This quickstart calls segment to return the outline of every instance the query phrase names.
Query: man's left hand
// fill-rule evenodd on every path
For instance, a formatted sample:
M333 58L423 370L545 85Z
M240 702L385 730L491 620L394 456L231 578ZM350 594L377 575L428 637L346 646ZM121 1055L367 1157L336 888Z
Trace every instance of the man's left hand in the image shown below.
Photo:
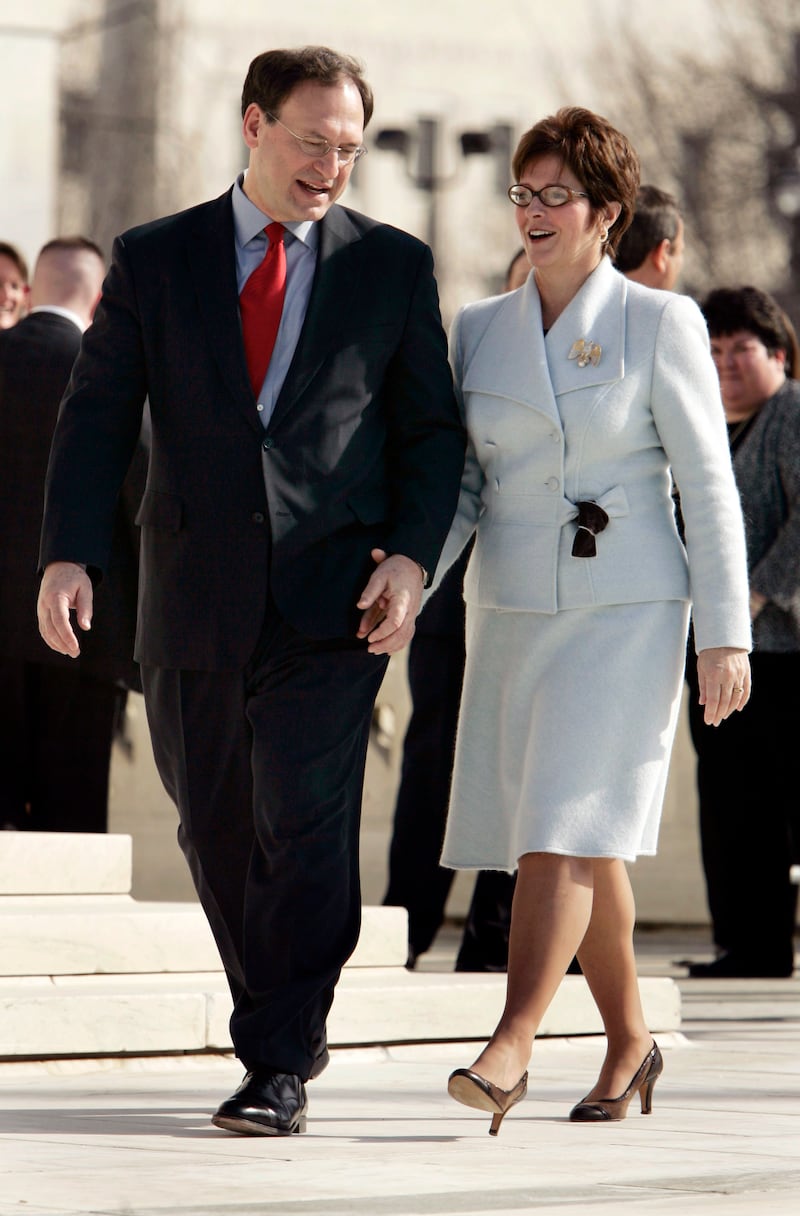
M374 548L370 553L377 565L356 606L364 610L357 634L358 638L368 638L368 652L375 654L391 654L400 651L410 642L415 630L415 621L420 607L423 585L422 567L412 559L396 553L389 557L384 550Z

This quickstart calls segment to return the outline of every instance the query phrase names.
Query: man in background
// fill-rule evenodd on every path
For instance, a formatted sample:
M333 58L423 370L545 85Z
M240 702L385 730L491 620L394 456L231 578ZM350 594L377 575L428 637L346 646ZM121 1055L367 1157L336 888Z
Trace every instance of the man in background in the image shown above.
M0 333L0 592L0 751L3 779L0 783L0 826L31 830L105 832L111 747L128 686L138 687L137 669L132 660L136 592L137 558L133 521L135 489L127 482L128 510L119 508L115 522L114 561L100 593L104 608L77 664L47 648L37 632L33 610L38 588L36 572L46 466L59 405L84 333L90 324L106 270L100 248L84 237L57 238L44 246L37 259L30 294L31 311L16 326ZM140 469L137 489L143 490L143 473Z
M638 193L633 221L621 240L615 259L616 268L629 278L650 287L666 290L674 290L682 269L684 253L684 222L677 202L672 195L652 185L642 185Z

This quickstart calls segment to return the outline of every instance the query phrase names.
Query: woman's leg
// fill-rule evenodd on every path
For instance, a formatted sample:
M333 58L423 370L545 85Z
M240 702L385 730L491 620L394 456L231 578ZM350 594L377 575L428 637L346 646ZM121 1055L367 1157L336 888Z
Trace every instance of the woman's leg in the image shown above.
M624 1091L652 1045L652 1037L645 1022L640 998L633 945L635 910L632 890L625 863L617 859L593 859L594 891L591 920L578 952L582 970L601 1015L607 1038L607 1053L597 1083L587 1097L591 1100L617 1097Z
M476 1072L504 1090L512 1089L528 1066L534 1038L540 1022L587 930L592 910L593 860L542 853L532 853L521 856L512 908L506 1004L500 1021L490 1041L473 1066Z

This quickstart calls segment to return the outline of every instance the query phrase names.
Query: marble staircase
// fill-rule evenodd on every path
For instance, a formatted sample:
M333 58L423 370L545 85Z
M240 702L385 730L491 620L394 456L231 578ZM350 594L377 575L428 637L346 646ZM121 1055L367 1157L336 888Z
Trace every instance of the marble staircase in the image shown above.
M131 898L132 845L130 836L0 832L0 1061L84 1056L151 1055L231 1051L228 1029L230 997L210 931L197 903L140 902ZM406 914L401 908L365 907L360 942L344 970L329 1021L331 1046L484 1039L491 1031L503 1005L505 976L406 970ZM599 1033L601 1024L582 977L567 977L548 1011L541 1033L553 1036ZM651 1029L662 1034L680 1027L680 995L671 978L642 979L643 998Z

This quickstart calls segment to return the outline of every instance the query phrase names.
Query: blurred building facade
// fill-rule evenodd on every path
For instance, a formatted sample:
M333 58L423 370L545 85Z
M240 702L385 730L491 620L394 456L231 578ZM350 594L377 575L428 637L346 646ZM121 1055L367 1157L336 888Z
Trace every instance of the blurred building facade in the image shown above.
M376 94L376 112L367 136L371 154L357 166L346 203L433 240L446 319L462 303L494 291L516 243L516 232L506 196L509 149L529 123L565 101L593 106L629 131L625 113L615 112L613 75L597 74L597 49L638 29L668 54L708 40L715 0L674 0L668 7L655 0L563 0L555 6L532 0L499 6L490 0L407 0L400 10L361 0L308 0L300 7L268 5L259 0L49 0L0 0L0 48L8 81L0 103L0 157L5 181L0 196L0 237L18 243L29 257L56 231L85 231L109 251L113 235L129 226L224 192L245 160L238 119L241 84L250 58L270 46L323 42L360 56Z

